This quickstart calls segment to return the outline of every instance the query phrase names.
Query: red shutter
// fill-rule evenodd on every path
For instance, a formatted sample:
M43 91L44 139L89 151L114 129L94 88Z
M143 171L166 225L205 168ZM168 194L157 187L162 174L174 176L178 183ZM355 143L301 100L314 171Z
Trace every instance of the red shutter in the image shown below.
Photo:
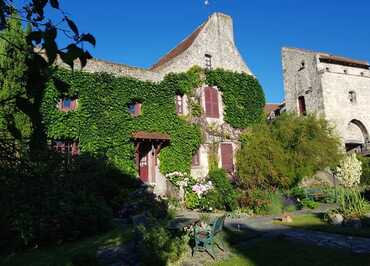
M233 153L233 148L232 144L228 143L222 143L221 146L221 156L222 166L228 173L232 173L234 172Z
M211 89L212 88L208 87L207 88L206 87L204 91L205 101L205 112L207 117L212 117L212 101L211 97L212 97L211 93Z
M204 92L205 96L205 102L206 116L212 118L219 118L219 114L218 97L218 91L215 89L211 87L207 87Z
M136 103L135 106L135 112L134 116L138 116L141 115L141 103Z
M219 118L219 114L218 97L218 92L217 90L213 88L212 91L212 110L213 116L211 117L218 118Z
M75 110L77 106L76 101L78 100L74 99L72 101L71 99L70 110Z

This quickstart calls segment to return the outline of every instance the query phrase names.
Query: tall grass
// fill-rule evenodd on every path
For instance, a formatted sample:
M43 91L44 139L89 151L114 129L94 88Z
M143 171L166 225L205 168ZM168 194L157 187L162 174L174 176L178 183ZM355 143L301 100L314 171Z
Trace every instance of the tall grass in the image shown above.
M369 202L366 201L357 188L339 188L338 191L338 195L337 202L339 206L338 211L343 214L344 217L361 217L368 213L370 211L370 207Z

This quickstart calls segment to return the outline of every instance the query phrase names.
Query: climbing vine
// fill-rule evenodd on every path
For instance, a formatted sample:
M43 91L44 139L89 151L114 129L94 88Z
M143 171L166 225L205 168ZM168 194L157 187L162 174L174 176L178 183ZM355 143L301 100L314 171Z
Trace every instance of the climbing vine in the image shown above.
M217 69L207 72L206 79L206 83L211 86L216 86L223 92L223 100L225 108L224 112L225 116L225 121L235 128L246 128L256 122L261 120L263 116L263 108L265 104L265 97L261 86L256 78L250 75L243 73L238 73L221 69Z
M167 75L162 82L158 83L142 81L128 77L118 77L105 73L72 72L65 70L56 70L49 82L44 95L42 107L43 119L49 139L70 139L79 140L81 152L94 156L106 156L118 167L123 171L131 174L135 173L134 155L135 151L132 137L132 133L136 131L159 132L170 134L171 139L170 144L162 149L160 153L160 168L162 173L170 173L176 171L189 173L192 155L199 147L202 141L201 131L199 127L176 115L175 95L179 93L191 95L196 88L207 82L211 85L216 85L223 92L225 105L226 121L235 127L245 127L259 118L262 113L262 108L264 101L263 93L257 81L251 76L220 70L204 73L199 67L195 67L184 73ZM63 97L78 97L78 107L76 111L60 112L57 107L58 101ZM132 117L128 111L128 105L134 101L142 102L142 114L137 117ZM200 114L202 110L196 110Z

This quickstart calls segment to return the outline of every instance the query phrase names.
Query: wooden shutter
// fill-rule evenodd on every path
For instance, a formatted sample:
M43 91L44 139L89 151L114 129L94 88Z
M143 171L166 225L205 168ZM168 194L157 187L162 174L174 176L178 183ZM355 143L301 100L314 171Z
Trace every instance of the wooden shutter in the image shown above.
M215 89L211 87L207 87L204 92L205 96L205 106L206 116L212 118L219 118L219 114L218 97L218 91Z
M232 173L234 172L233 153L233 147L231 143L222 143L221 146L221 156L222 166L228 173Z

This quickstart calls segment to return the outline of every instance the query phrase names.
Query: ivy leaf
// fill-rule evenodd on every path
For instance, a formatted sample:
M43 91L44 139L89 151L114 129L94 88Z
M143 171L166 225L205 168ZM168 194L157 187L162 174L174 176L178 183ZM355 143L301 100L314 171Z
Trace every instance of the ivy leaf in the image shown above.
M69 27L74 33L75 35L79 35L79 32L77 27L75 23L70 19L66 16L65 17L65 18Z
M51 6L56 9L59 9L59 1L57 0L51 0L49 1Z
M80 40L81 41L85 41L90 43L91 45L95 46L96 44L96 40L94 36L88 33L86 34L82 34Z

